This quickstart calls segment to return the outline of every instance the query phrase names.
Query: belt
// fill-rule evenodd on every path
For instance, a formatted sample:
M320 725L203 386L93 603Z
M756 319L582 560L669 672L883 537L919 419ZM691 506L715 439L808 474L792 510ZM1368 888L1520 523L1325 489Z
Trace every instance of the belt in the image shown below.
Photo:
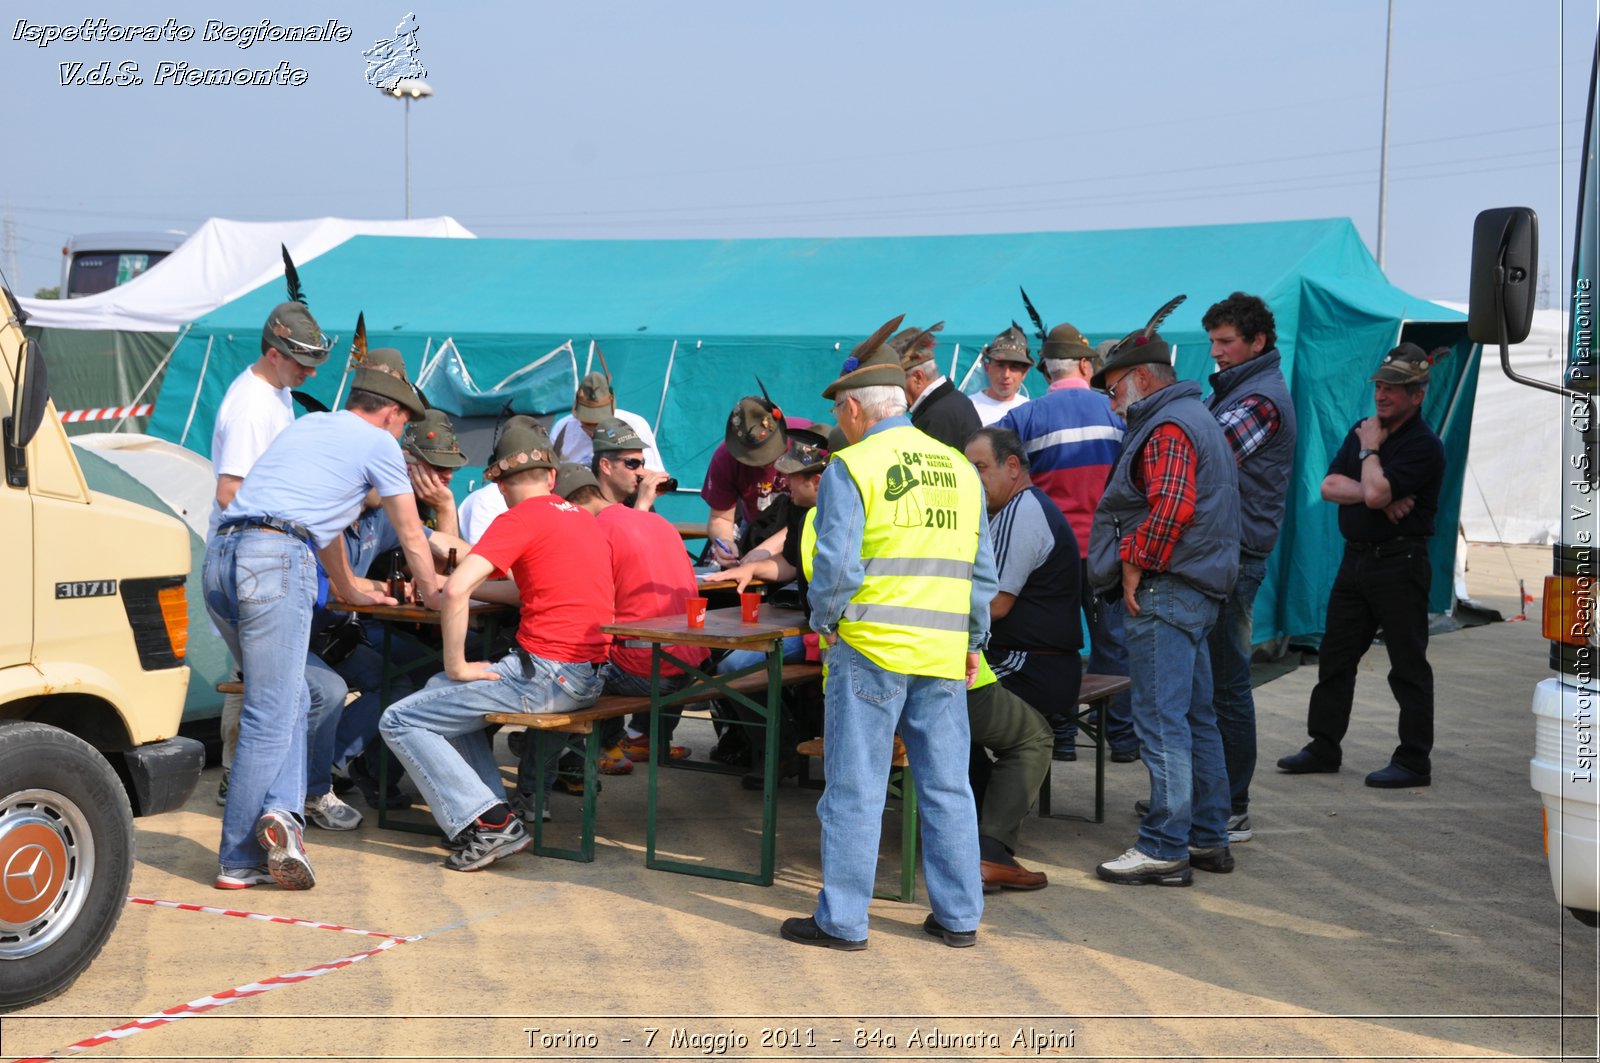
M1380 557L1390 553L1398 553L1415 545L1425 543L1425 538L1412 536L1398 536L1391 539L1376 542L1362 541L1346 541L1346 550L1355 553L1371 553Z
M534 657L518 642L513 642L513 647L524 673L524 678L528 678L535 674ZM598 672L601 666L592 662L560 662L572 664L587 664L592 672Z
M218 534L233 534L242 530L257 529L291 536L301 541L314 550L316 548L310 532L302 525L294 522L271 517L250 517L222 522L218 529Z

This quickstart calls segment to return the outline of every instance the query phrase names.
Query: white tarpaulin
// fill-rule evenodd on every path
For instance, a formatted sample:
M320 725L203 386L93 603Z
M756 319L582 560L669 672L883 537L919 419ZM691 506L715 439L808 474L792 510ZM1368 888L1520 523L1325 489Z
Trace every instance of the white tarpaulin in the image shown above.
M1498 346L1483 346L1460 517L1469 541L1553 544L1558 528L1562 477L1560 431L1564 409L1560 396L1509 380L1501 368ZM1537 310L1528 339L1510 348L1511 366L1522 375L1559 385L1566 359L1568 314L1562 310Z
M298 267L356 235L471 238L475 235L448 216L405 220L372 220L329 218L274 222L242 222L211 218L167 258L128 283L94 295L72 300L18 300L30 315L29 325L39 328L175 333L187 324L284 273L280 245L286 245ZM307 292L314 306L315 293Z

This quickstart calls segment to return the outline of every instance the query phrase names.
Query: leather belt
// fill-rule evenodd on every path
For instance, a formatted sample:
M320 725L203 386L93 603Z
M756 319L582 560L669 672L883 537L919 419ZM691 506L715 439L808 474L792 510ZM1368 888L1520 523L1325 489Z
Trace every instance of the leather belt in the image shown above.
M252 517L222 522L218 529L219 534L233 534L243 530L258 529L291 536L301 541L314 550L316 548L310 532L302 525L294 522L271 517Z

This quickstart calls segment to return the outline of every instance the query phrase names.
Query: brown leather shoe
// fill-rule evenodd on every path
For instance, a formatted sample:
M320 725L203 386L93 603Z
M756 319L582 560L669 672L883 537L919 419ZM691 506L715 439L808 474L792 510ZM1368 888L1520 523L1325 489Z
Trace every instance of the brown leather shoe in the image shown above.
M1029 870L1018 864L1008 864L981 860L980 865L984 892L991 893L1001 889L1024 890L1030 891L1044 888L1049 884L1045 873Z

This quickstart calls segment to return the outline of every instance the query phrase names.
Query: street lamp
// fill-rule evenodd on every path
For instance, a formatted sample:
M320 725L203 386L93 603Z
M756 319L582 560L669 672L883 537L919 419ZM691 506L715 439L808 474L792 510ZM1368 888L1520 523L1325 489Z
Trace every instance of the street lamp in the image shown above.
M409 111L412 100L430 97L434 94L430 85L422 79L404 78L399 80L390 88L379 88L384 95L402 99L405 105L404 132L404 146L405 150L404 163L405 216L408 220L411 216L411 205L409 159Z

